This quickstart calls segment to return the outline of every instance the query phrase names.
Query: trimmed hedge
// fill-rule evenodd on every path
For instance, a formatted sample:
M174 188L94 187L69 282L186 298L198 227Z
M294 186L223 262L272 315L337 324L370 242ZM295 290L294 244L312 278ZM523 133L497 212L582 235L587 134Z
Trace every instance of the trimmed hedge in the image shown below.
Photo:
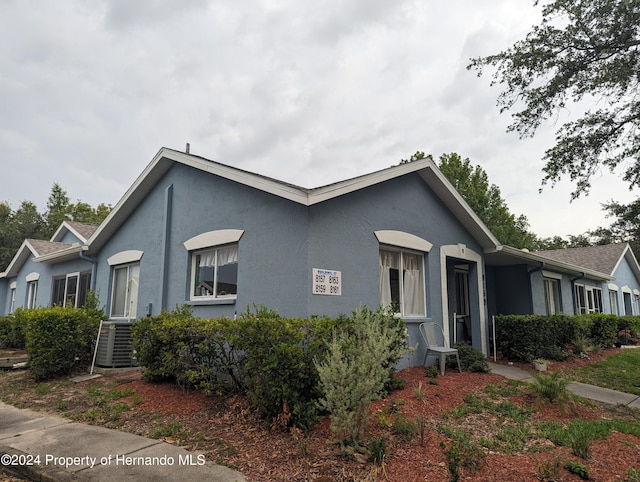
M263 417L280 426L293 425L305 427L315 422L318 414L318 401L322 395L318 372L314 363L323 359L333 332L350 331L353 318L342 316L334 319L325 317L299 318L284 318L275 312L263 307L248 309L235 320L225 318L209 319L194 318L190 308L183 307L158 316L141 319L135 322L132 327L133 347L136 351L139 364L145 368L143 375L150 380L172 379L183 386L213 393L236 391L246 393L252 405ZM396 349L403 347L404 327L403 321L392 316L390 328ZM379 360L391 379L397 359Z
M12 348L21 349L25 348L26 342L24 332L23 325L16 320L15 316L10 315L5 317L0 317L0 349L5 348Z
M550 316L528 315L502 315L496 316L496 328L497 348L505 358L528 363L537 358L561 360L569 355L572 342L579 337L587 337L595 347L601 348L613 346L618 338L618 332L622 329L628 327L638 333L640 326L640 317L621 317L613 315L594 313L593 314L572 316L560 314Z
M100 320L103 315L101 311L90 309L58 307L48 308L24 310L19 308L14 314L14 318L24 329L26 340L26 349L29 355L29 367L32 374L37 381L71 373L73 369L90 363Z
M207 319L194 318L189 307L183 307L171 312L166 312L158 316L138 319L132 326L132 346L136 353L139 364L145 368L143 376L150 381L158 381L168 379L174 380L183 387L203 390L208 393L216 393L233 389L241 389L242 385L236 369L239 362L237 351L229 341L233 332L233 322L227 318Z

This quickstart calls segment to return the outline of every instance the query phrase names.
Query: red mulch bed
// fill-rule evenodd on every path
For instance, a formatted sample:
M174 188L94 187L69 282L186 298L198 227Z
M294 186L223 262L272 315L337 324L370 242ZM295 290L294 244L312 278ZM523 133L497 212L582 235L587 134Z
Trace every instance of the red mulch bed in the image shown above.
M149 413L164 414L163 420L176 420L186 430L203 435L198 442L187 442L187 448L204 452L208 457L236 468L252 481L351 481L382 480L403 482L449 480L446 456L440 442L450 443L437 429L446 422L445 414L463 403L464 396L481 393L488 384L506 384L505 379L495 374L459 373L449 370L432 385L421 367L401 370L398 375L405 383L405 388L393 393L387 398L373 403L368 437L386 437L387 453L382 467L370 462L364 454L346 455L334 444L328 443L331 437L330 420L326 417L308 433L272 429L259 420L243 396L208 397L198 392L185 391L171 384L151 384L141 379L127 380L126 385L134 390L140 402L135 409L143 420L149 420ZM640 439L614 431L607 439L593 442L591 459L587 461L576 458L568 447L556 447L546 439L532 440L529 449L520 454L507 455L486 450L477 471L462 467L461 480L496 481L537 481L543 470L555 461L560 459L559 480L576 481L581 479L563 468L565 460L578 460L590 469L592 481L624 480L630 468L640 469ZM535 409L531 419L565 422L576 418L595 419L611 416L607 406L574 404L567 407L546 403L537 403L533 395L521 394L507 397L514 404ZM405 440L379 421L394 419L399 412L407 420L424 419L424 436L416 432ZM560 363L554 363L551 368L559 371L598 361L617 350L602 350L587 361L576 358ZM471 417L464 421L469 432L477 436L495 429L495 424ZM415 394L418 385L422 386L422 400ZM521 364L528 371L532 366Z

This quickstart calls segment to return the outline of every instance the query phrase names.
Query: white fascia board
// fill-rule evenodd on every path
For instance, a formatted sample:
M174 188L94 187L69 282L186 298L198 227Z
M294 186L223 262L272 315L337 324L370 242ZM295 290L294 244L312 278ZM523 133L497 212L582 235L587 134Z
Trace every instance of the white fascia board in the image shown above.
M62 261L63 260L79 253L87 250L87 246L81 245L76 244L62 250L46 255L38 256L33 259L33 262L38 263L45 263L58 260Z
M501 245L495 250L487 251L488 253L493 252L502 252L511 256L521 259L525 261L529 261L541 264L546 268L552 268L558 271L566 273L583 274L583 276L602 281L615 279L610 275L578 266L553 260L540 255L535 254L505 245Z
M50 240L52 242L61 242L62 238L64 237L63 230L66 230L70 232L83 243L86 243L87 239L83 236L66 221L64 221L57 230Z
M454 214L463 225L472 232L476 238L478 234L485 237L490 247L487 249L496 249L500 247L501 243L472 209L443 173L439 170L434 161L429 161L428 169L421 171L422 177L429 185L443 202Z
M430 161L426 159L422 159L413 162L402 164L347 180L313 189L309 194L308 199L308 205L312 205L380 183L404 175L424 169L430 166Z
M16 254L8 266L5 271L5 276L16 276L19 269L29 257L29 253L35 257L37 256L37 252L33 246L25 239L16 253Z
M164 157L180 163L207 172L274 195L305 205L308 205L308 197L306 189L276 181L263 176L244 171L228 166L188 154L164 149Z
M121 211L127 205L129 200L134 197L135 193L144 185L146 181L152 178L152 173L159 179L169 168L171 164L161 165L160 161L165 157L163 154L166 148L162 148L154 157L114 207L89 239L86 244L90 247L96 239L100 238L107 229L114 219L117 219ZM155 185L155 181L152 180L152 184Z
M640 266L631 248L627 243L627 246L623 254L623 255L627 260L639 283L640 283ZM621 262L621 258L618 262L619 263ZM618 265L614 268L617 269Z

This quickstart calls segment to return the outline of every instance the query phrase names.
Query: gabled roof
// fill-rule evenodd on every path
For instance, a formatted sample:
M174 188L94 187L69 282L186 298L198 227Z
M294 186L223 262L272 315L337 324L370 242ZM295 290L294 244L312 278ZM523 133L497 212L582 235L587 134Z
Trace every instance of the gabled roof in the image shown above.
M0 277L11 277L16 276L24 263L32 256L36 262L38 257L47 256L67 250L74 246L66 243L52 242L43 240L29 239L25 239L4 273L0 273Z
M639 282L640 282L640 267L630 247L627 243L619 243L615 244L602 245L535 252L539 255L551 259L580 266L604 273L614 276L615 272L622 260L626 258L627 261Z
M439 170L432 159L424 159L395 166L368 174L312 189L305 188L209 160L201 157L162 147L88 241L89 249L88 254L96 253L119 228L171 167L177 163L263 191L306 206L310 206L389 180L413 173L419 174L422 178L484 249L496 248L500 243L467 204L462 197Z
M53 236L52 235L51 241L56 242L60 242L69 231L82 243L85 244L94 232L98 229L98 225L84 223L73 221L64 221Z

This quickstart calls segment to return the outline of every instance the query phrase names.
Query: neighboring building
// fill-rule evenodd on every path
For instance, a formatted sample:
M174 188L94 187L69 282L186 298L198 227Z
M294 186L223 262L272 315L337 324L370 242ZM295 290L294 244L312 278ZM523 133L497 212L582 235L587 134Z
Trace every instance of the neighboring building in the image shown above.
M375 306L393 304L406 322L410 345L420 342L417 326L424 320L437 320L452 340L466 339L486 354L489 342L488 317L501 313L574 312L572 294L583 285L585 297L601 310L613 284L620 283L620 304L624 303L623 286L633 295L640 289L638 266L629 250L622 254L624 261L612 271L584 268L501 245L431 160L424 159L314 189L303 188L163 147L98 228L64 222L50 242L25 241L5 273L0 274L0 315L19 307L47 306L64 301L80 305L88 286L97 291L112 326L187 304L201 317L233 316L255 304L270 307L285 316L335 315L350 313L360 305ZM403 360L403 364L419 363L425 355L422 345L412 359Z
M625 243L620 244L602 245L568 249L547 251L538 253L548 258L569 263L608 274L611 278L609 283L604 284L600 287L592 288L587 284L577 281L575 285L576 313L603 312L621 315L640 315L640 288L637 283L640 278L640 267L629 245Z
M26 239L21 246L4 273L0 273L0 294L6 294L0 300L0 314L12 313L18 307L31 308L46 306L71 304L76 307L83 306L88 292L91 288L93 262L83 256L87 241L98 227L81 223L65 221L49 241Z

